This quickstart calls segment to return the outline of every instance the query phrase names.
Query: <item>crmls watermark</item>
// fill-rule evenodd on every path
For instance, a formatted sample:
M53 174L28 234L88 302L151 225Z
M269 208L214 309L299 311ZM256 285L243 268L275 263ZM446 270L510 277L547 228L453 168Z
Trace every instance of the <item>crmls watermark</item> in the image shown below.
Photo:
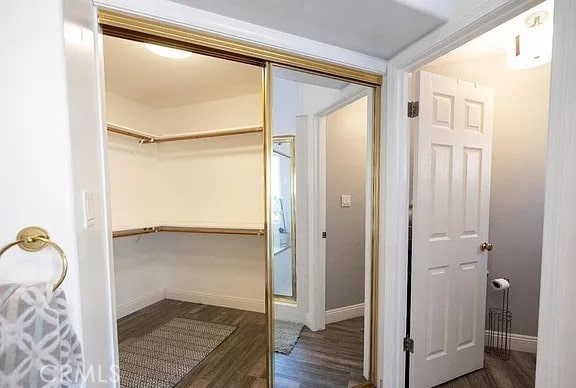
M40 377L42 381L47 383L76 384L87 382L94 383L118 383L120 380L120 375L118 365L113 365L109 367L105 367L101 365L96 366L92 365L83 370L66 365L60 366L47 365L42 367L40 370Z

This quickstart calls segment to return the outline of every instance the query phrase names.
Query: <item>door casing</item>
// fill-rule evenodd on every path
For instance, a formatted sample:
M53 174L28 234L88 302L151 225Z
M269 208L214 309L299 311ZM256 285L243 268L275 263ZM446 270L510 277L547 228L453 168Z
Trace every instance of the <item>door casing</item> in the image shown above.
M309 146L308 150L310 157L309 165L311 173L308 180L308 187L313 187L314 194L310 199L312 205L309 211L309 256L318 258L309 262L309 282L313 282L309 297L310 304L307 324L312 331L325 330L326 320L326 240L321 234L326 231L326 126L327 116L364 97L368 98L367 107L374 106L374 93L370 93L367 88L359 87L354 87L334 101L317 112L313 116L313 130L309 132ZM365 260L364 311L365 317L373 317L371 285L374 277L372 243L373 228L372 219L373 203L377 203L372 196L374 166L371 162L375 148L373 131L368 131L367 136L368 150L366 164L366 220ZM364 363L363 368L365 377L369 375L371 368L370 362L373 343L370 339L373 325L372 319L364 319ZM375 117L369 114L367 128L373 128Z
M386 79L383 133L384 153L382 175L384 201L382 211L381 239L386 242L381 245L380 288L378 292L380 299L379 322L382 327L381 337L382 349L378 374L382 378L381 387L400 387L406 385L405 358L401 340L406 334L408 267L408 241L410 134L406 108L411 98L410 78L412 72L544 1L542 0L490 0L482 3L472 12L450 22L421 39L389 60ZM552 341L556 339L553 331L544 329L556 327L553 314L544 314L542 308L553 310L554 302L552 289L559 278L553 252L567 253L557 246L550 245L548 254L543 250L542 266L549 269L547 278L542 281L539 324L539 347L537 369L537 386L556 386L549 381L570 381L562 379L560 369L550 367L562 356L554 352L553 344L541 346L544 340ZM551 115L571 111L570 102L564 99L563 84L551 85L550 123L558 126L557 131L550 140L547 164L547 173L558 178L564 162L571 163L568 147L564 153L559 144L570 141L569 120L565 119L562 123ZM555 9L559 8L560 2L565 12L561 18L555 10L554 25L554 50L573 61L574 52L567 48L575 44L574 25L569 20L576 15L576 9L570 0L555 0ZM548 209L553 207L550 198L560 195L557 181L548 179L546 185L547 198L545 206L544 240L554 240L560 225L568 226L572 225L568 216L562 219L549 219ZM556 65L553 57L552 78L564 79L566 72L570 72L569 63ZM571 209L576 208L576 198L564 201Z

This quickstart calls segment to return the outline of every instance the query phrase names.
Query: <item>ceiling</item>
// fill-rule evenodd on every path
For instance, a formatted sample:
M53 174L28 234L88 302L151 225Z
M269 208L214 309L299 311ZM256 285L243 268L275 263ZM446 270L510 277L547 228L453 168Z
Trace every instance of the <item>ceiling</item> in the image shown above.
M160 109L250 94L260 93L262 88L262 70L258 67L202 55L193 54L186 59L172 59L159 56L149 51L142 43L106 36L104 42L105 80L107 91L151 107Z
M470 60L491 55L505 54L514 38L525 25L526 16L542 10L547 10L551 16L553 13L553 1L549 0L536 6L522 14L495 28L475 39L452 51L431 63L430 65L435 65Z
M454 10L453 3L468 4L478 0L311 0L171 0L174 2L250 23L337 46L380 58L386 59L433 30L445 23L447 17L451 16ZM433 9L440 9L449 16L431 13Z
M479 4L478 0L308 0L171 0L175 2L236 19L386 59L427 33L441 25L448 19L457 17ZM105 36L104 41L105 73L107 91L154 108L166 108L261 92L261 68L201 55L193 54L187 59L170 59L161 57L151 52L141 43ZM500 26L437 60L433 64L445 63L505 52L509 39L528 14L540 9L551 9L553 3L549 0L524 14Z

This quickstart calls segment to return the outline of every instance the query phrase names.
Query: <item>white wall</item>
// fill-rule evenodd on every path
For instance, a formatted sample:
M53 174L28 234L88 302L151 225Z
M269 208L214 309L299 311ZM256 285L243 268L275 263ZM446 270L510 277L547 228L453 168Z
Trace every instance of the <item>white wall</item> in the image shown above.
M156 144L143 144L139 146L137 140L116 134L109 134L110 179L112 187L112 217L114 230L163 225L263 228L263 193L262 134L253 134ZM107 116L110 122L137 130L157 134L187 133L244 126L261 126L263 117L261 95L249 95L174 108L157 110L115 95L107 93L107 110L113 113Z
M242 309L261 312L265 312L265 238L258 236L165 233L158 242L161 253L160 259L166 271L166 291L169 298Z
M292 265L293 257L293 250L291 246L282 250L274 255L273 271L274 273L274 293L278 296L286 296L291 297L293 284L292 279L293 269Z
M109 123L123 126L153 135L165 135L244 127L251 127L262 126L262 94L260 93L215 100L169 108L157 108L145 105L107 91L106 96L107 118Z
M159 168L161 176L158 182L164 186L161 200L155 202L154 206L157 211L156 218L160 224L220 227L264 228L263 138L261 134L247 134L245 135L231 136L161 144L158 153Z
M158 114L157 110L137 102L116 94L106 91L106 118L108 123L119 125L156 135L161 134L158 124Z
M102 138L94 28L95 16L91 2L76 0L51 0L39 2L32 0L10 0L0 2L0 49L2 56L0 63L0 127L3 135L0 144L1 215L0 246L12 241L21 228L31 225L43 226L51 233L53 240L61 246L68 256L70 270L62 287L67 294L68 308L73 325L81 338L86 370L100 366L102 380L106 381L111 376L110 367L114 359L115 326L113 316L108 260L109 253L105 196L102 177L104 160L101 151ZM60 272L60 264L54 252L48 249L37 253L25 253L15 247L0 260L0 281L52 281ZM89 229L82 229L81 190L90 190L94 195L95 225ZM86 386L97 386L90 379Z
M161 177L161 171L158 165L157 146L145 144L139 146L136 140L128 137L110 134L108 138L108 147L109 169L108 177L110 185L110 192L112 223L113 230L121 230L157 226L157 210L154 204L161 195L165 188L159 181Z
M170 248L163 243L164 239L159 233L141 236L134 236L114 239L114 263L116 291L116 304L119 318L134 312L148 305L165 298L166 279L168 272L166 267L165 250Z
M164 134L201 131L232 128L239 127L247 127L262 126L262 119L263 115L262 108L263 101L261 93L235 97L178 107L163 109L158 112L160 121L159 130Z
M479 83L492 87L495 93L491 192L489 238L495 249L489 254L490 278L509 277L511 281L510 308L513 314L512 331L518 334L536 336L538 326L540 268L541 264L545 174L547 148L550 64L527 70L507 70L505 55L495 55L472 60L425 67L426 71ZM501 307L501 294L489 288L487 294L487 307Z
M185 141L171 143L138 145L137 140L114 134L109 135L109 161L113 230L119 230L155 226L186 226L260 229L264 227L263 157L262 134L252 134ZM114 239L114 249L116 284L116 297L119 317L133 312L164 297L255 310L264 312L264 272L265 254L263 237L168 233ZM261 95L252 95L169 109L156 110L120 97L112 95L107 101L111 122L138 130L143 130L136 125L146 124L144 131L156 134L197 131L230 127L259 126L263 120Z

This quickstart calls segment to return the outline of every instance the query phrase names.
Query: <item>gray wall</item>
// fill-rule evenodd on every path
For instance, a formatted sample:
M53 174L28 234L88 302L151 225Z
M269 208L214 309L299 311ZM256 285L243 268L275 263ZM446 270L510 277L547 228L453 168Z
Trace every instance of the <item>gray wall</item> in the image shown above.
M352 305L364 302L365 240L366 155L367 127L367 98L363 98L329 115L326 121L326 208L327 237L326 246L326 310ZM352 194L352 206L348 208L341 208L340 203L340 194Z
M462 62L451 63L426 67L426 71L483 84L492 87L495 92L494 126L490 218L490 240L494 245L494 250L489 255L490 278L507 276L511 279L510 306L513 316L512 332L520 334L537 336L542 243L543 211L547 139L550 65L546 65L527 70L507 70L504 54ZM501 303L501 294L488 287L487 307L498 307Z

